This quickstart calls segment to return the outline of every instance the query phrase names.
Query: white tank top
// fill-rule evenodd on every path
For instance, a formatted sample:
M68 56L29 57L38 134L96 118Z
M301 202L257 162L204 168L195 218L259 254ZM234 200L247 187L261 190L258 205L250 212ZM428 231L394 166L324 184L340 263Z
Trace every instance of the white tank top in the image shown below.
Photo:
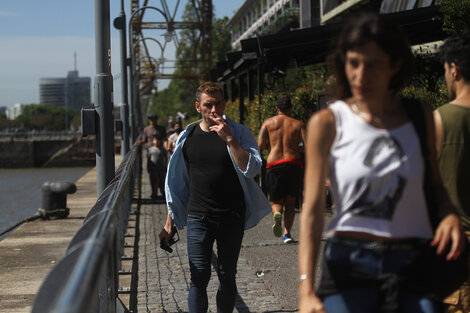
M333 236L335 231L347 231L362 232L378 236L393 238L431 238L433 234L424 197L423 186L423 174L424 167L418 137L411 122L392 129L382 129L374 127L352 112L348 105L342 101L337 101L329 105L335 116L336 132L336 137L330 151L329 159L330 169L329 175L335 208L335 216L329 225L326 233L327 237Z

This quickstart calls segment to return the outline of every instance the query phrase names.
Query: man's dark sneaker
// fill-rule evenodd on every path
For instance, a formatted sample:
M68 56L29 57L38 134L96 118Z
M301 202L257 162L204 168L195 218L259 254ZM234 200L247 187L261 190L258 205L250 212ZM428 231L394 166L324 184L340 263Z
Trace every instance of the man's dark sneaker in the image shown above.
M283 235L283 237L284 243L290 243L294 242L290 234L291 233L287 233Z

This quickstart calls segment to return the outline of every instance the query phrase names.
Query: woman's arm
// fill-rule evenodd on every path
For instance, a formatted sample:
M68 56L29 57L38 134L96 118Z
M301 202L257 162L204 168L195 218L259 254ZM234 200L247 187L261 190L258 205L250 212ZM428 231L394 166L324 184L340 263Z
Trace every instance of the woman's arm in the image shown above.
M313 283L315 273L314 270L318 253L323 227L325 204L325 180L327 176L329 151L336 135L334 115L331 110L326 109L319 112L312 116L308 124L306 140L306 161L304 187L304 201L300 217L299 243L298 254L299 276L299 295L300 301L299 312L303 313L312 312L325 312L321 300L315 295Z
M459 218L450 200L442 182L437 162L436 135L436 131L432 112L429 106L425 106L426 119L429 153L429 158L434 189L436 192L435 198L437 207L439 208L438 216L441 220L436 229L434 237L431 243L433 246L437 246L437 253L442 254L449 243L450 240L452 245L447 257L447 260L452 260L457 258L461 253L464 246L464 237Z

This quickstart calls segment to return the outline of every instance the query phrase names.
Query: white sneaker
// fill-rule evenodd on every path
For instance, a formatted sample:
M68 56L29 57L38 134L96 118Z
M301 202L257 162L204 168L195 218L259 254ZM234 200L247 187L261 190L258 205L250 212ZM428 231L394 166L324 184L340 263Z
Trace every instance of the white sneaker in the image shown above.
M278 212L275 212L273 215L273 219L274 223L272 227L273 233L275 237L281 237L282 235L282 213Z

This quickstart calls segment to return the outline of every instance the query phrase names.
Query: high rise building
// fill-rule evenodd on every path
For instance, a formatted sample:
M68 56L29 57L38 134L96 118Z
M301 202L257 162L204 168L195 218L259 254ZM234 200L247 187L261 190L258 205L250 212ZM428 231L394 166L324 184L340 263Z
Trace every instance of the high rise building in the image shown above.
M76 54L75 57L75 69L68 72L67 77L63 78L40 78L39 90L40 92L40 104L62 106L69 108L73 108L79 111L82 107L89 107L91 103L91 77L79 77L79 73L76 66Z

